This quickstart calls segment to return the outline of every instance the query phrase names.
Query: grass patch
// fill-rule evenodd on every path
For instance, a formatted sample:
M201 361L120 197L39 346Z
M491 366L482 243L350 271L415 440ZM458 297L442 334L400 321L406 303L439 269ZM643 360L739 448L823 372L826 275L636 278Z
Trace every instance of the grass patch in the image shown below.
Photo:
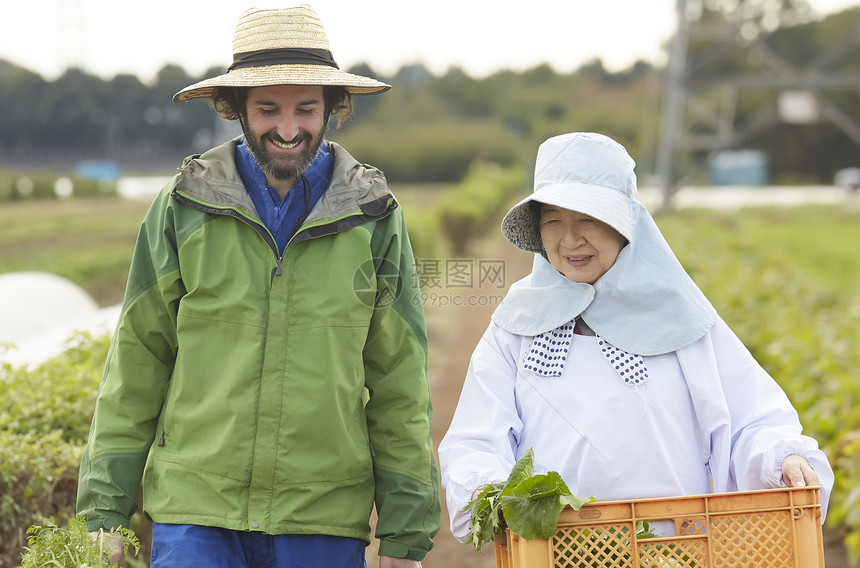
M23 271L41 271L53 273L68 279L83 287L102 307L121 302L134 244L140 223L148 207L148 202L109 198L98 199L77 199L66 201L14 202L0 204L0 273Z
M733 213L697 210L682 211L659 216L656 220L667 239L686 267L701 262L696 256L721 256L725 252L731 252L737 262L766 259L792 266L808 277L829 288L840 289L853 289L860 278L860 255L856 252L860 242L860 215L836 207L811 206L800 208L746 209Z

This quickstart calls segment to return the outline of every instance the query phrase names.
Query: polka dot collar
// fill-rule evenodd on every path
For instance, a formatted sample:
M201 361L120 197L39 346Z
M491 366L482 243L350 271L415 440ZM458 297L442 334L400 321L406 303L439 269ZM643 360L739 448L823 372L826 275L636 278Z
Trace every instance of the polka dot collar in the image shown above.
M534 337L528 353L523 364L524 369L543 377L560 377L563 372L565 363L568 357L575 328L575 322L571 321L557 328ZM598 345L607 361L628 385L638 385L644 383L648 378L648 373L643 356L629 353L612 345L597 335Z

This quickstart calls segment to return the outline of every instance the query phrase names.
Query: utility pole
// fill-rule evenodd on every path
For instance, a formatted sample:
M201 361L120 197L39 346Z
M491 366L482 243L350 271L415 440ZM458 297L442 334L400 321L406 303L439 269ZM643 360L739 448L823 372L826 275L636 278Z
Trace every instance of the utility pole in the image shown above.
M679 138L685 97L684 82L683 78L689 39L689 22L686 16L686 0L676 0L677 30L672 42L664 89L661 131L657 155L657 169L661 182L662 208L670 207L671 196L674 191L675 176L673 174L674 161L673 156Z
M671 199L679 184L678 158L692 151L717 151L739 147L753 132L779 121L800 124L808 124L826 121L832 122L860 147L860 124L830 100L824 90L860 88L860 75L845 75L827 71L827 65L840 56L860 48L860 26L829 46L801 68L797 68L768 46L761 34L751 40L744 40L740 28L741 22L733 22L726 18L723 24L705 25L691 21L686 0L676 0L677 32L672 42L663 88L661 131L657 155L657 169L664 208L671 207ZM703 71L733 48L742 50L759 61L762 69L753 71L748 68L721 73L718 78ZM736 108L741 92L771 90L776 96L760 103L754 114L741 125L736 123ZM698 51L696 60L691 57L691 44L705 45L709 48Z

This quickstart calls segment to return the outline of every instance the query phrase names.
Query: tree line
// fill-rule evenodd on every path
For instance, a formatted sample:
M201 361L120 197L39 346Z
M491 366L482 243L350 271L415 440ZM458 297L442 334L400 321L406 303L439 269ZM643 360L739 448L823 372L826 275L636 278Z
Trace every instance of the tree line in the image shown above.
M359 160L379 166L395 182L440 182L461 180L475 158L510 166L529 166L539 143L547 137L567 131L588 130L603 132L622 142L637 160L640 176L654 173L666 69L641 61L620 72L609 72L597 58L566 74L544 64L522 72L502 71L478 79L455 67L438 77L419 64L404 66L392 76L382 76L365 64L348 70L381 79L395 87L383 95L356 98L357 115L338 129L331 127L328 137L345 145ZM0 59L0 106L5 112L0 127L0 167L64 169L81 160L111 160L120 165L124 173L171 172L186 155L198 153L238 132L236 125L224 122L201 99L178 104L171 101L173 94L193 82L225 72L217 67L193 77L177 65L166 65L149 84L128 73L106 80L73 68L52 82L22 67ZM773 121L747 136L744 146L766 151L773 183L829 183L839 168L860 165L860 148L844 131L829 121L802 125ZM770 49L791 65L803 66L832 43L849 40L860 26L860 8L853 8L822 20L784 26L768 31L760 12L749 16ZM690 58L697 56L698 73L719 87L721 79L737 72L761 73L762 64L737 45L716 59L706 46L689 45ZM737 98L735 118L741 126L755 123L757 108L776 106L779 93L759 88ZM860 123L860 106L855 89L832 89L824 94L849 119ZM860 76L860 63L850 50L826 63L835 72ZM693 180L702 176L706 152L690 152L686 163ZM714 10L709 17L727 19L725 11ZM742 5L755 6L763 2L747 0Z

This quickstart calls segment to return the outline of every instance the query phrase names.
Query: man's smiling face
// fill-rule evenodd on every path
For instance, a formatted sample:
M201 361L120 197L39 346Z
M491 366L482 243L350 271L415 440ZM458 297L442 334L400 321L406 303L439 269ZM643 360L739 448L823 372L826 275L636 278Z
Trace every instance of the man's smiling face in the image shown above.
M277 85L252 88L248 93L245 106L245 135L248 147L265 174L269 185L278 186L287 182L290 186L309 167L316 155L323 140L325 129L325 104L322 86Z

